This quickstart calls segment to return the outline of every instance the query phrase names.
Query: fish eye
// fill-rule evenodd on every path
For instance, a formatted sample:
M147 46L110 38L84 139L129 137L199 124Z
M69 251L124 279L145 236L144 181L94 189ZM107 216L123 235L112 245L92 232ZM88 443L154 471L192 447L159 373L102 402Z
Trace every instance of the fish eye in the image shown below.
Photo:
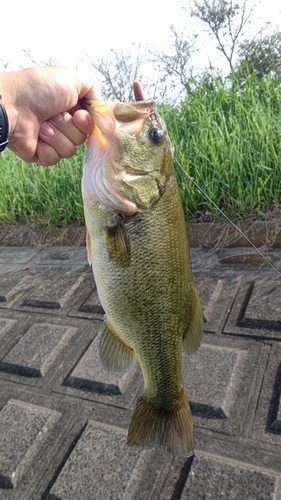
M149 130L149 138L152 142L156 144L160 142L163 136L163 132L161 129L154 127Z

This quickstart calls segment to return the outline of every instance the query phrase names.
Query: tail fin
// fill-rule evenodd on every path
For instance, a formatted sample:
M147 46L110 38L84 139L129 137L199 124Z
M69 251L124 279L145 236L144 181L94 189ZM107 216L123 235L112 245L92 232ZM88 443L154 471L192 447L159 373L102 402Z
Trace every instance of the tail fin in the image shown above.
M156 407L143 396L139 399L129 427L127 442L129 446L148 447L159 446L176 455L192 456L193 452L193 431L192 418L187 398L184 392L183 392L175 408L170 410L163 408Z

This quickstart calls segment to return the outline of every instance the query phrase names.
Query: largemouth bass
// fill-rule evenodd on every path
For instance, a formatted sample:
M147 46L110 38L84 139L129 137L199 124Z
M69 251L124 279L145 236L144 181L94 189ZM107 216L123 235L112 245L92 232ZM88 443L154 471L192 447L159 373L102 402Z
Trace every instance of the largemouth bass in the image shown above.
M193 441L192 418L182 379L182 349L187 353L194 353L201 343L203 324L201 308L193 282L183 209L173 167L173 149L164 123L158 113L154 101L144 101L141 86L135 83L136 102L126 103L95 101L87 101L85 106L92 114L95 125L88 141L83 170L82 188L87 234L88 261L92 265L100 302L105 312L105 324L100 343L100 354L103 365L111 371L125 371L131 369L135 356L139 362L144 378L144 391L133 414L128 433L128 444L141 447L160 446L174 454L193 454Z

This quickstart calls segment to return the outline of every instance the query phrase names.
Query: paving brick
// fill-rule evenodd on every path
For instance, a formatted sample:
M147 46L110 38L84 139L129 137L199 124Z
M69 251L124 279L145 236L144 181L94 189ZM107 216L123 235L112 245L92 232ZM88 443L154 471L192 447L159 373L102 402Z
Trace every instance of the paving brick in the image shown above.
M6 333L6 332L12 328L12 326L17 322L11 319L9 320L4 319L0 319L0 337Z
M272 421L271 425L271 429L276 432L281 433L281 399L279 394L278 405L278 409L276 414L276 418Z
M71 302L71 306L68 307L67 314L68 316L80 318L86 318L91 320L102 319L104 314L104 311L99 301L96 287L93 275L92 270L89 266L83 273L84 278L83 282L76 292Z
M220 419L227 418L229 415L239 373L244 363L245 355L244 351L218 346L202 345L198 352L192 356L183 356L183 377L193 414L207 418L215 418Z
M233 279L228 279L206 276L205 277L199 276L195 276L194 281L200 300L203 311L204 319L204 332L212 332L219 333L225 324L221 320L224 320L225 312L230 306L234 298L241 280L241 275Z
M279 435L281 439L281 362L280 352L278 358L275 363L271 358L271 370L275 368L274 374L275 376L274 382L272 383L272 387L270 404L268 410L267 426L267 430L279 434ZM268 387L266 379L264 385ZM281 440L280 438L280 443L281 445Z
M271 403L269 411L269 417L268 421L269 427L273 432L278 433L281 437L281 358L280 363L276 371L275 381L274 382L272 396Z
M71 340L72 336L76 333L77 328L65 327L49 324L42 324L34 323L27 331L19 341L3 359L0 363L0 370L22 375L36 377L44 376L57 357L58 357L61 351Z
M44 441L47 439L49 430L53 427L60 417L60 413L45 408L41 408L18 401L10 400L2 409L0 413L0 426L1 430L0 437L0 488L15 488L31 463L35 460L37 455L44 445Z
M0 320L13 321L12 326L2 333L0 345L0 379L14 383L26 384L30 387L42 387L44 391L54 389L60 390L65 379L72 370L90 342L101 329L102 322L95 321L91 322L87 320L69 317L64 314L56 314L37 312L28 313L11 309L0 309ZM38 331L39 335L35 331L39 325Z
M250 283L249 291L250 295L243 318L243 323L252 322L257 324L268 328L279 329L281 330L281 305L280 300L281 288L281 284L280 280L263 279L256 279L254 282Z
M271 348L263 378L263 382L259 397L259 403L256 409L253 424L251 430L251 435L257 442L262 441L264 446L269 444L272 451L275 451L279 457L278 471L279 469L281 472L281 456L280 452L281 446L281 345L275 342Z
M0 268L0 307L11 307L15 301L18 301L25 291L34 286L34 280L32 276L30 276L25 267L19 265L9 266L10 265Z
M39 436L35 440L33 447L34 454L26 456L31 460L26 461L24 472L17 481L13 488L0 488L0 500L46 500L45 492L50 490L53 478L57 476L60 469L73 448L76 441L90 418L103 422L107 414L105 406L96 403L94 408L91 404L83 405L81 398L79 403L72 398L65 398L61 395L44 393L43 391L33 390L25 384L11 384L8 390L3 391L3 384L1 379L0 386L0 405L4 408L12 401L24 406L46 411L51 413L46 425L38 432ZM20 439L14 431L15 425L11 425L15 414L10 412L7 419L10 424L8 431L12 428L13 435L7 445L11 454L13 454L14 441ZM112 412L110 424L112 422L123 428L124 410L117 410ZM25 421L18 419L19 424L25 426ZM30 420L32 413L27 413L26 419ZM0 420L1 430L3 426ZM32 421L27 426L32 425ZM2 442L0 438L0 448ZM21 428L18 433L21 434Z
M246 464L235 462L226 461L223 457L209 456L197 454L194 460L182 495L180 500L223 500L227 499L248 500L273 500L276 496L276 489L278 482L278 477L267 470L257 469Z
M218 249L213 248L211 249L197 247L190 249L191 261L193 273L197 274L202 277L203 276L210 273L214 268L219 269L218 260ZM218 275L214 276L218 279ZM204 268L204 273L201 272ZM222 278L222 273L221 276Z
M53 265L57 266L58 264L63 265L69 265L71 262L71 265L83 265L87 264L87 257L86 248L84 247L58 246L60 247L49 247L41 248L39 253L37 252L32 260L32 264Z
M97 292L96 287L90 294L80 307L79 311L83 313L89 313L94 315L96 314L103 315L104 311L100 303Z
M226 333L243 335L251 337L264 337L277 339L281 339L281 312L280 301L281 285L280 281L266 278L245 280L241 285L236 296L231 313L225 327L224 332Z
M26 264L32 260L41 250L39 247L0 247L0 264L3 263L7 264L7 261L10 265L11 263L22 264Z
M243 432L248 420L254 418L248 407L250 399L253 412L257 404L256 398L261 388L264 371L264 364L268 355L262 356L265 347L258 343L253 343L248 340L235 338L222 335L205 334L203 346L192 356L184 356L183 371L187 396L190 401L195 429L211 430L220 434L239 436Z
M83 268L79 269L61 267L43 268L32 271L36 273L37 283L32 289L25 293L21 306L21 310L31 310L31 308L54 309L58 309L63 308L72 297L78 288L84 281Z
M102 396L111 396L124 395L129 387L131 393L131 390L133 386L133 381L139 368L137 364L127 373L118 374L107 371L102 366L99 354L99 343L100 335L97 335L65 382L67 386L88 391L99 394Z
M148 455L152 452L147 451L139 452L141 451L130 448L126 445L126 434L120 430L100 425L90 421L72 452L51 490L46 500L76 500L80 499L87 500L99 499L122 500L128 500L132 498L130 490L131 489L130 482L132 476L138 474L137 469L144 466L140 456Z
M0 362L8 353L20 339L25 331L29 328L30 324L29 318L24 314L11 310L9 307L5 308L0 308L0 322L2 326L0 330ZM0 372L1 375L1 369Z

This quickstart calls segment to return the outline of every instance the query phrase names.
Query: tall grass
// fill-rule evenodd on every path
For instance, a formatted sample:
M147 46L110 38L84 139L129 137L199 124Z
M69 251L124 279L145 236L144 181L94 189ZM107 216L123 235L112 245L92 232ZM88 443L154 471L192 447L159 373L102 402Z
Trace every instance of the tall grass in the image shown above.
M255 75L249 75L243 84L234 81L229 88L219 79L213 79L197 87L181 104L179 108L163 107L161 111L169 131L170 136L175 147L175 155L185 170L219 207L232 219L244 219L250 216L264 216L266 212L281 203L281 77L275 80L269 76L260 81ZM218 211L208 202L179 168L175 165L179 179L185 211L189 219L194 219L201 215L219 216Z
M81 146L73 158L66 160L61 160L58 165L51 167L40 167L36 165L25 163L8 150L1 154L0 163L0 223L5 224L16 222L33 222L61 224L84 220L83 205L81 191L81 182L83 158L85 147Z
M228 86L218 78L196 85L177 108L166 105L159 106L175 148L175 156L185 170L208 195L232 220L245 219L251 216L261 217L274 207L281 204L281 76L274 79L268 76L261 80L249 74L243 83L234 81ZM8 150L0 155L0 223L35 221L58 224L80 221L84 219L81 192L82 165L85 148L83 145L72 159L61 161L59 165L47 168L25 164ZM221 217L216 209L196 188L177 165L176 166L186 217L190 220Z

